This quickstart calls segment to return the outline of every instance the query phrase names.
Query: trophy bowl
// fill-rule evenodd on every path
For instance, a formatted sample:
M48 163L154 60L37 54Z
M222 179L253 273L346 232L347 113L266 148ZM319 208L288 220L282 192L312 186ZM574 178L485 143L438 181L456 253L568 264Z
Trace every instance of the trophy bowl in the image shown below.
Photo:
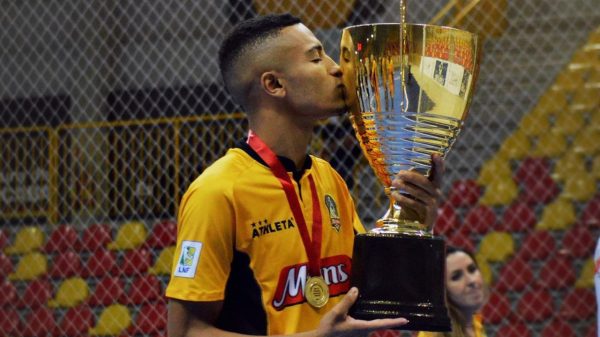
M356 236L354 244L352 275L352 285L359 288L360 296L351 310L353 317L363 319L406 317L410 322L401 328L407 330L450 331L450 322L445 305L445 244L442 238L433 235L433 229L421 222L417 215L396 205L391 197L393 177L401 170L412 170L427 175L431 168L431 154L437 154L444 157L455 142L467 115L479 69L480 51L477 36L466 31L442 26L391 23L393 24L368 24L348 27L342 30L340 61L351 122L360 145L371 167L390 198L390 206L383 218L378 220L371 231Z

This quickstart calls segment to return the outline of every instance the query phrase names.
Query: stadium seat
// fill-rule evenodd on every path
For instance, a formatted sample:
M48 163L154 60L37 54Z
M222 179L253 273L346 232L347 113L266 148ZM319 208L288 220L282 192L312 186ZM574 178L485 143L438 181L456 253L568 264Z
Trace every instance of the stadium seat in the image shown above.
M13 266L12 262L10 258L4 254L0 252L0 282L4 280L9 274L13 272Z
M482 166L479 172L479 175L476 181L478 185L486 185L496 180L497 179L508 178L512 176L512 173L509 161L501 157L494 157L485 162Z
M47 273L47 260L45 255L39 252L31 252L21 257L14 273L9 274L9 280L13 280L28 281L33 280Z
M541 230L534 231L527 235L524 239L517 254L518 256L526 261L533 260L540 260L548 258L556 249L556 241L549 231Z
M87 284L85 280L79 277L74 277L65 280L60 284L56 293L55 297L48 302L48 306L54 308L62 307L67 308L74 307L84 302L88 297L90 292Z
M484 319L484 324L498 325L504 320L509 318L512 313L511 305L509 300L504 294L497 292L492 292L487 302L482 309L482 315Z
M580 49L574 53L569 64L569 68L574 69L582 68L585 69L593 68L597 64L598 60L598 53L594 50Z
M571 321L579 321L588 320L595 316L596 310L596 306L595 304L596 300L595 293L590 289L576 288L568 291L564 298L560 307L560 318Z
M531 205L542 204L547 204L556 198L560 191L560 188L552 178L548 176L540 179L532 181L529 183L522 184L522 190L519 196L518 201L522 201L527 203Z
M593 257L591 257L585 261L581 269L580 275L575 284L575 288L593 288L594 286L595 264Z
M82 235L81 247L79 247L78 251L86 251L93 252L99 249L103 249L112 241L111 229L108 224L93 224L85 229Z
M555 256L555 257L548 259L541 268L537 282L540 286L555 290L566 289L571 287L575 284L576 278L576 274L571 259L563 256Z
M107 248L111 250L125 250L137 248L141 246L146 239L147 234L146 229L143 223L136 221L132 221L124 224L119 228L116 237L114 241L108 244Z
M445 235L447 236L454 232L460 225L457 215L453 206L447 202L446 202L438 208L438 216L435 224L433 229L435 234L441 235Z
M534 289L523 293L517 304L517 315L519 315L521 319L530 323L534 323L541 322L551 317L554 313L553 299L551 293L544 289Z
M106 306L115 303L123 296L124 292L124 284L123 280L118 277L106 276L99 280L87 302L90 306L94 307L101 306Z
M576 222L576 217L574 205L570 200L559 198L544 208L540 221L536 225L536 230L541 230L545 229L550 230L564 230L568 228Z
M576 334L572 326L568 323L558 319L554 319L553 321L548 324L543 328L541 332L540 337L576 337Z
M598 94L598 88L587 88L582 87L574 93L572 100L569 107L570 110L577 111L585 112L590 111L597 107L600 101L600 97Z
M127 251L123 254L123 258L122 262L116 265L113 272L114 275L122 275L131 276L146 273L151 266L152 262L152 256L148 249L142 248Z
M154 264L148 271L149 274L156 275L171 275L171 269L175 250L176 246L170 246L164 248L159 255Z
M510 291L516 291L518 292L523 290L533 282L534 276L531 268L527 261L517 256L511 260L501 268L495 287L496 290L501 292Z
M550 133L570 136L574 135L578 132L586 125L584 113L580 112L571 110L567 110L562 113L556 115L553 127L550 129Z
M594 322L587 328L586 332L585 337L598 337L598 331L597 324L598 323Z
M24 308L28 307L33 309L39 307L46 306L48 301L52 298L52 287L51 283L47 280L43 279L38 279L28 282L26 287L22 295L17 302L16 305L19 308Z
M587 203L582 213L579 223L583 225L595 227L600 227L600 195L597 195Z
M162 300L161 283L159 279L154 275L140 275L134 278L127 292L124 292L119 301L121 304L130 305L139 305L145 303L160 301Z
M73 251L66 251L58 253L54 257L52 265L49 272L49 276L53 278L67 278L75 276L78 276L83 274L82 264L80 256L77 252Z
M6 280L4 281L0 281L0 308L9 307L13 307L15 302L17 299L17 290L14 284Z
M567 178L572 176L586 173L586 168L585 159L583 155L578 153L572 152L568 152L557 160L556 160L552 174L553 179L558 182L564 182Z
M571 256L577 258L584 258L592 255L596 244L595 238L591 231L586 227L582 225L578 225L571 228L564 234L562 242L562 248Z
M497 227L498 230L512 232L528 232L533 229L537 221L534 210L526 203L517 201L505 209L502 216L502 219Z
M168 246L175 245L176 243L177 226L176 221L166 220L158 223L153 226L152 230L145 243L144 242L144 247L154 249L162 249Z
M86 336L89 329L93 326L94 322L94 314L88 305L80 305L79 306L71 308L67 310L58 327L61 334L62 334L68 337L75 337Z
M557 113L561 113L567 108L568 104L567 93L559 91L546 91L540 98L538 102L532 110L531 114L544 116L548 117ZM549 128L545 128L540 134L546 133Z
M47 307L40 307L35 309L34 309L27 313L22 323L21 329L22 337L41 337L49 335L54 336L57 330L57 326L53 311Z
M552 91L572 92L578 90L582 88L584 84L584 79L585 69L577 69L569 70L571 69L566 69L559 73L552 87Z
M0 229L0 252L3 252L5 247L7 247L9 244L9 239L8 235L5 230Z
M448 237L447 241L447 245L462 249L471 252L475 252L475 246L468 233L465 233L459 230L453 234Z
M594 155L600 152L600 130L591 127L585 129L581 132L576 135L571 145L571 148L574 153L581 154L590 155Z
M586 201L592 198L596 191L596 179L590 173L586 172L581 173L572 175L567 178L564 184L562 193L560 196L567 199L575 201L582 202Z
M19 336L20 334L20 317L18 311L12 308L4 309L0 308L0 337L4 337Z
M551 166L549 160L545 158L531 157L527 157L519 163L519 165L514 175L514 179L521 185L529 185L533 184L550 176L551 170Z
M531 331L525 323L507 323L498 329L496 336L507 337L534 337Z
M43 249L46 253L63 252L73 249L79 245L79 239L77 231L73 227L69 225L63 224L54 229L50 235Z
M86 267L83 272L83 277L99 277L104 276L108 274L113 271L116 265L116 257L115 253L104 249L99 249L94 252L88 257Z
M483 279L486 285L491 285L493 282L493 274L492 269L486 259L482 256L479 255L481 254L476 254L475 257L478 266Z
M517 130L504 140L499 150L500 155L501 155L508 159L517 160L521 160L525 158L530 152L532 147L531 142L527 134L523 131Z
M455 207L472 206L476 204L481 194L481 187L477 183L477 182L471 179L466 179L462 180L455 180L452 184L449 192L447 201L451 206Z
M505 261L514 254L515 246L514 240L510 234L506 232L500 232L492 231L485 235L481 241L479 250L479 254L487 261L492 262L503 262Z
M491 230L495 227L497 219L495 213L491 207L484 205L477 205L472 208L468 210L465 216L462 229L470 233L484 234Z
M154 304L144 304L139 311L135 320L135 322L128 330L133 335L141 334L144 335L153 335L166 330L167 324L167 306L163 303L158 303Z
M92 336L118 336L131 326L131 315L128 308L119 304L114 304L105 308L100 315L96 324L96 325L88 330L88 334Z
M35 226L25 226L17 233L13 244L5 248L4 251L6 254L13 255L19 255L26 254L31 252L36 251L41 249L44 243L44 235L43 231L39 228Z
M562 155L567 149L567 139L565 135L559 133L553 132L546 132L538 137L537 142L532 151L533 156L541 157L545 157L556 158Z
M516 199L519 193L518 185L509 176L504 178L500 178L486 185L484 194L480 200L480 204L488 206L499 206L508 205Z
M531 113L523 116L518 126L520 132L527 136L539 136L545 133L549 130L551 126L549 122L548 115L540 113Z

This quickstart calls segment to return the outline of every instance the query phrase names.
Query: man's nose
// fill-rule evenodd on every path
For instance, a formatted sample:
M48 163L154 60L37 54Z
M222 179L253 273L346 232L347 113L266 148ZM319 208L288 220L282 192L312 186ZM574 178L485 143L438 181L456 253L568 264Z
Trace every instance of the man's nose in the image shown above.
M342 77L343 74L342 69L336 62L333 62L333 65L330 70L331 75L335 76L336 77Z

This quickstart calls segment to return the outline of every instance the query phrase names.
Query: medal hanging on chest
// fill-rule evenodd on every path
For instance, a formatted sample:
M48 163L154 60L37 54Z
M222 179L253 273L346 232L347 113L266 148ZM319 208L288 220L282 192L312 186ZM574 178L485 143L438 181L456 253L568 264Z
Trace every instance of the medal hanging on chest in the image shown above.
M299 200L292 182L287 172L277 157L261 139L250 130L247 142L249 145L261 158L269 167L274 175L278 178L286 195L289 204L297 224L308 259L308 277L305 284L304 291L304 296L306 300L312 307L317 309L326 305L329 299L329 289L327 284L321 274L320 262L322 231L322 220L319 199L312 174L308 176L312 196L313 214L312 241L310 237Z

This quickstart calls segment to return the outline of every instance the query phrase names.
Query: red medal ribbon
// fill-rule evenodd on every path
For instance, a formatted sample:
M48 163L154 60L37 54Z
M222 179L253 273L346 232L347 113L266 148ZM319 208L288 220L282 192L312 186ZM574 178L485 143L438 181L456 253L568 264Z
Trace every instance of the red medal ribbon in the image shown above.
M308 230L299 200L292 182L286 170L273 151L250 129L247 141L248 145L252 148L269 167L271 171L279 180L288 200L289 205L296 220L308 259L309 266L309 276L321 276L320 268L322 233L322 219L318 196L314 180L311 174L308 175L312 195L313 211L312 242Z

